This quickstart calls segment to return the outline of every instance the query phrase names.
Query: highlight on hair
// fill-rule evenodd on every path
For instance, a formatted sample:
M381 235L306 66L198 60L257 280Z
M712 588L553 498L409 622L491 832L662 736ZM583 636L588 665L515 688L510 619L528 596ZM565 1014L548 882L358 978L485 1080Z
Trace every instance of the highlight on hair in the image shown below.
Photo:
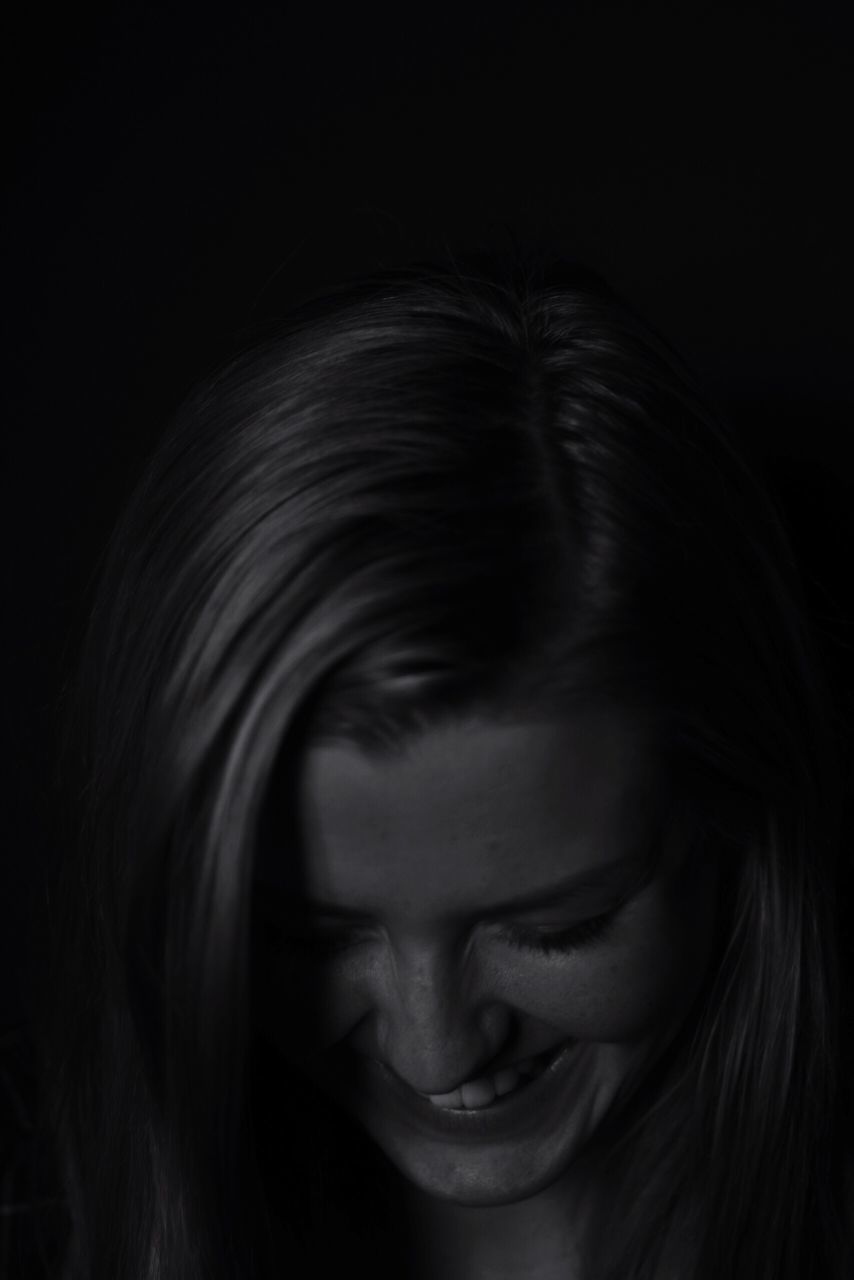
M43 1032L47 1097L69 1214L64 1280L242 1280L300 1273L322 1247L311 1231L336 1161L334 1125L312 1157L329 1177L288 1183L288 1222L277 1226L259 1156L259 1111L250 1056L250 894L254 852L273 776L286 776L307 742L335 736L387 751L444 717L608 699L644 708L656 719L677 802L721 861L727 888L718 955L700 1008L613 1144L614 1196L589 1236L590 1274L601 1280L821 1280L844 1275L842 1021L834 896L841 842L841 785L833 718L791 551L778 514L734 439L669 346L592 274L555 261L474 257L450 267L420 264L369 278L301 306L192 393L162 438L115 530L103 560L69 705L63 780L80 823L57 884L51 1019ZM295 1113L283 1165L304 1168L306 1141Z

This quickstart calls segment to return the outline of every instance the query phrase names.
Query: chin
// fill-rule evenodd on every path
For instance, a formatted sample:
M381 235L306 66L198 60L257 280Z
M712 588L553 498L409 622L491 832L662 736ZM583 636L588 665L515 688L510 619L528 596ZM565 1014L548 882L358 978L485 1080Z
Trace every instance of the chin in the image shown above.
M442 1201L466 1207L499 1207L521 1202L540 1193L561 1179L572 1165L572 1155L559 1162L543 1167L520 1169L517 1161L496 1162L491 1166L484 1161L465 1161L455 1167L449 1162L440 1160L433 1162L423 1156L412 1155L405 1161L399 1157L395 1159L387 1152L402 1177L421 1193Z
M587 1142L590 1116L582 1112L545 1138L540 1134L531 1134L530 1138L499 1143L453 1143L439 1139L431 1141L383 1123L364 1123L369 1117L358 1117L357 1122L404 1181L425 1195L446 1202L468 1207L496 1207L520 1202L538 1194L564 1177Z

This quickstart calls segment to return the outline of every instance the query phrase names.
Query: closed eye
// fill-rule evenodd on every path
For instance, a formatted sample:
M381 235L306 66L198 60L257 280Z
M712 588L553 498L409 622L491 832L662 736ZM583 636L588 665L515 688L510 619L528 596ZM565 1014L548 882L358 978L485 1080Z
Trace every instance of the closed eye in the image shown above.
M571 953L591 945L596 941L604 939L613 929L624 904L620 904L617 908L566 928L556 929L535 928L511 924L502 925L496 934L500 939L519 949L549 953L556 952Z
M559 952L567 954L583 949L604 938L611 933L626 902L622 902L607 912L564 928L533 927L507 923L500 926L493 936L518 949L543 953ZM324 956L345 950L365 940L365 933L352 930L315 927L284 930L264 920L262 927L263 945L272 952L284 950Z

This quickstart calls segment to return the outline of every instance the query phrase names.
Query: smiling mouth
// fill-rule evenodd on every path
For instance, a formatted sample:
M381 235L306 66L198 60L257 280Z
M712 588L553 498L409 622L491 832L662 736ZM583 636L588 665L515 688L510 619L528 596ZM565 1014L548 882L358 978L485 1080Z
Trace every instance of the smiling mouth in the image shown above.
M467 1082L453 1091L443 1094L421 1094L431 1105L442 1110L463 1111L481 1110L491 1106L506 1095L519 1092L544 1072L566 1046L565 1041L534 1056L506 1067L494 1073Z
M577 1076L581 1042L568 1038L529 1058L512 1063L489 1076L469 1081L448 1094L432 1095L419 1092L384 1061L346 1049L335 1069L330 1062L317 1062L313 1071L304 1069L304 1083L320 1090L316 1100L322 1103L324 1094L354 1116L372 1134L377 1123L384 1127L389 1120L433 1143L438 1139L459 1143L503 1143L524 1140L534 1131L539 1131L545 1141L554 1128L554 1102L569 1105L566 1080Z
M426 1095L415 1090L389 1066L375 1059L365 1062L364 1090L358 1089L360 1098L367 1097L384 1110L388 1107L404 1126L412 1127L431 1142L441 1138L457 1142L493 1143L523 1140L535 1130L545 1134L554 1122L553 1108L580 1061L577 1052L580 1042L568 1039L530 1059L513 1064L513 1078L504 1075L505 1068L491 1076L468 1082L446 1095ZM506 1091L501 1095L497 1088L503 1085Z

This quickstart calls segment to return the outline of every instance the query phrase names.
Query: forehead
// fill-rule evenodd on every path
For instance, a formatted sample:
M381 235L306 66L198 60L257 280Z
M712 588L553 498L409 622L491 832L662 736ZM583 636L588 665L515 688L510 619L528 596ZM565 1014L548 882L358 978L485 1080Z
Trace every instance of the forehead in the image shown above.
M471 718L425 730L396 754L368 754L348 743L321 745L306 752L294 777L290 848L273 845L261 851L261 877L321 899L370 911L423 906L449 911L548 883L550 878L598 867L635 854L644 856L660 807L663 781L648 726L610 708L581 710L561 719L517 722Z

